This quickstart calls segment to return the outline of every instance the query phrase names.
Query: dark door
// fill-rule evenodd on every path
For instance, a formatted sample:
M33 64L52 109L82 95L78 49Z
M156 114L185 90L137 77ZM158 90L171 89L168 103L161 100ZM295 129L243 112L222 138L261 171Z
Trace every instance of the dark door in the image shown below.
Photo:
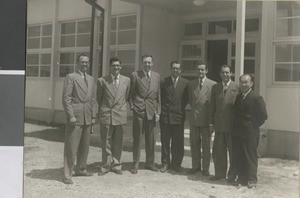
M228 41L226 40L215 40L213 41L207 41L207 56L208 72L207 77L217 82L219 82L221 81L220 74L220 66L224 64L227 64L228 52Z

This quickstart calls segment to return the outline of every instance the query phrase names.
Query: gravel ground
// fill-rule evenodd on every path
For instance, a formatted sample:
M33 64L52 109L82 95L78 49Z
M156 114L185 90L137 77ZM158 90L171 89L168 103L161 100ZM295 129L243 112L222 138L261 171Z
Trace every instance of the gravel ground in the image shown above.
M219 197L252 197L282 197L293 198L299 196L298 186L299 180L299 162L292 160L286 160L274 158L259 158L258 183L257 188L253 189L249 189L246 187L236 187L228 185L225 179L217 182L211 182L207 177L203 177L200 173L194 175L178 174L174 172L164 173L157 173L142 169L145 163L141 163L140 169L137 175L133 175L128 171L132 160L131 143L129 138L125 144L123 155L123 175L117 175L112 172L100 177L96 175L99 170L101 158L101 152L98 133L92 134L91 141L90 151L88 159L88 170L95 174L91 177L73 177L74 185L66 185L62 183L63 173L63 148L64 128L45 126L35 124L25 123L24 169L24 197L29 198L46 198L50 197L61 198L132 198L162 198ZM182 165L186 171L191 167L191 159L188 153L184 158ZM157 148L155 162L160 164L160 155L159 148ZM141 161L145 162L145 153L143 149L141 156ZM210 169L213 174L213 163Z

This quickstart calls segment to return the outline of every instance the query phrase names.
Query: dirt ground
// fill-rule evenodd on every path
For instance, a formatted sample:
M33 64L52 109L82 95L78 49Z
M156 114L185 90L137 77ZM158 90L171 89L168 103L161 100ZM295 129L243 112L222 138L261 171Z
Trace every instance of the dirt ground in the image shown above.
M123 175L117 175L113 173L109 173L101 177L97 175L100 166L101 156L101 152L99 139L99 135L96 131L92 136L91 141L90 151L88 159L88 170L95 174L91 177L73 177L74 185L66 185L62 183L63 173L63 149L64 129L59 127L44 126L35 124L25 123L24 170L24 197L29 198L90 198L162 198L219 197L280 197L294 198L299 196L298 188L299 178L299 161L278 159L276 158L259 158L258 183L257 188L253 189L249 189L246 187L236 187L228 185L225 179L217 182L211 182L208 177L204 177L199 173L194 175L178 174L174 172L164 173L157 173L142 169L145 163L141 163L139 173L133 176L129 171L132 158L131 145L130 138L126 139L123 154ZM184 158L182 165L186 171L191 167L191 159L189 154L187 153ZM156 148L156 155L155 162L160 165L160 147ZM145 152L143 149L140 161L145 162ZM213 165L211 162L210 172L214 174Z

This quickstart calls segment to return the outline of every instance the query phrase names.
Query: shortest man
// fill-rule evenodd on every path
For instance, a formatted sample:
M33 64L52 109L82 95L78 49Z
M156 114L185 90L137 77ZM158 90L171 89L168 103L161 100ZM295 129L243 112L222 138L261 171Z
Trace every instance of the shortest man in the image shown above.
M120 175L122 174L121 167L121 157L123 146L123 141L124 125L127 124L127 108L126 103L128 99L130 88L130 79L127 77L120 74L120 70L122 69L121 62L118 58L111 58L110 61L109 71L110 71L109 75L99 78L97 84L97 100L99 107L100 131L101 142L102 152L102 164L101 169L98 175L100 176L105 174L111 171L115 173Z
M257 181L257 172L258 162L257 149L259 138L260 133L259 128L265 121L268 117L265 103L263 99L260 95L256 93L252 90L253 82L250 75L244 74L239 78L239 82L241 91L237 96L234 106L235 112L235 127L233 133L233 155L235 166L237 170L238 180L237 184L246 185L250 188L255 188Z

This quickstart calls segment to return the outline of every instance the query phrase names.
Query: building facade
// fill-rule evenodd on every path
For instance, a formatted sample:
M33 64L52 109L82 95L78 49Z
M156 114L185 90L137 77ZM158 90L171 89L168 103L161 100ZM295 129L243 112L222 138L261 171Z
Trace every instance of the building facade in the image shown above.
M209 68L208 77L220 82L219 71L219 66L226 63L233 66L236 81L241 73L252 73L255 77L255 90L264 97L270 117L261 129L260 149L263 154L295 158L299 159L300 106L300 2L242 1L174 0L96 0L97 4L104 8L104 14L96 9L95 16L94 31L91 35L91 20L92 6L83 0L27 0L27 44L25 118L40 120L50 123L65 123L65 116L61 102L64 76L75 69L75 60L78 54L84 52L90 54L91 38L93 34L92 67L91 75L96 78L108 73L108 61L110 57L117 56L121 59L123 66L122 74L127 75L139 68L141 54L152 54L154 58L154 70L159 72L163 78L169 74L169 63L174 60L179 60L183 66L183 76L189 79L194 78L193 65L198 61L207 61Z

